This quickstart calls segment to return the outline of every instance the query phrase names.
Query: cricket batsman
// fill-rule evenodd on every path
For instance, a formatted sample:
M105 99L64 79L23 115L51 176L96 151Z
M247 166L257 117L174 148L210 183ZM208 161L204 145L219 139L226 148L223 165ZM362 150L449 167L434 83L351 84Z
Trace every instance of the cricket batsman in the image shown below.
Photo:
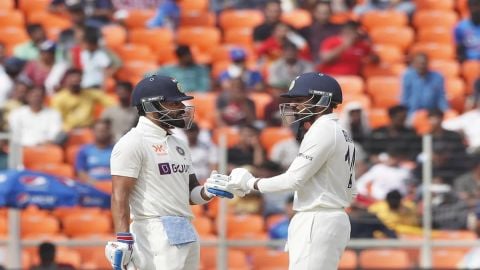
M303 74L292 81L288 92L282 95L289 102L280 104L280 112L284 120L291 123L298 122L299 126L300 147L298 155L285 173L269 178L255 178L248 170L241 168L236 168L230 173L231 178L227 186L232 192L236 190L247 193L253 189L263 193L286 191L295 191L293 208L297 212L289 225L287 247L289 251L289 270L332 270L337 269L339 261L350 237L350 224L349 219L344 209L350 205L355 193L355 151L354 144L350 136L340 125L337 116L333 111L342 101L342 89L335 79L325 74L312 72Z

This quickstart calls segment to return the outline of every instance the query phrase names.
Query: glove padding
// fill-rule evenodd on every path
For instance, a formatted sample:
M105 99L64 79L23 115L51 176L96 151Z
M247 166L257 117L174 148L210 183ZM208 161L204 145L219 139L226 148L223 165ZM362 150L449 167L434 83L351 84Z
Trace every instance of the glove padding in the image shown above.
M109 241L105 248L105 253L107 260L111 263L113 270L134 270L136 269L134 265L132 260L133 248L133 236L129 233L117 233L117 241Z
M206 192L209 197L215 196L225 198L229 198L229 199L233 198L233 195L239 196L243 197L245 195L243 192L239 191L234 191L227 188L228 183L230 179L230 177L226 175L220 174L213 170L210 176L206 181L204 185Z
M237 169L233 169L230 175L230 180L228 183L227 188L233 192L243 193L243 195L238 195L242 197L249 192L253 188L249 186L249 182L251 183L255 181L255 177L247 170L243 168L235 168Z

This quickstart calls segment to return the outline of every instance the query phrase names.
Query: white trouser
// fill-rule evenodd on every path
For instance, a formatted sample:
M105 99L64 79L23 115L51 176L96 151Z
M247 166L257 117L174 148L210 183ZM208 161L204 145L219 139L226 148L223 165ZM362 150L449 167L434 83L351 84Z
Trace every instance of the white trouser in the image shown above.
M343 209L321 209L314 212L297 212L290 223L288 231L289 270L312 270L316 269L327 270L336 270L341 257L349 240L351 227L348 216Z
M151 219L133 221L130 228L135 240L133 256L135 265L138 270L198 270L200 258L200 246L198 241L178 246L170 246L167 236L160 218L153 218Z

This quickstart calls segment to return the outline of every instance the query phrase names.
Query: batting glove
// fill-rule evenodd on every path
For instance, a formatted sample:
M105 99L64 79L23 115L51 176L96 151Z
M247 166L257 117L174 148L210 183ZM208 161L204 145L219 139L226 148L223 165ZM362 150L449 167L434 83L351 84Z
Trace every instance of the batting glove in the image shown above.
M111 263L113 270L131 270L135 269L132 260L133 246L134 242L132 234L128 232L121 232L117 234L117 240L108 242L105 248L105 253L107 260Z
M227 185L229 180L229 176L217 173L217 171L212 171L210 176L206 181L204 185L206 195L210 197L211 199L214 195L215 196L223 198L227 198L231 199L235 196L228 190Z
M237 169L233 169L230 175L230 180L228 183L227 187L229 190L233 190L243 192L244 194L248 194L254 187L253 187L256 180L256 178L247 170L243 168L235 168Z

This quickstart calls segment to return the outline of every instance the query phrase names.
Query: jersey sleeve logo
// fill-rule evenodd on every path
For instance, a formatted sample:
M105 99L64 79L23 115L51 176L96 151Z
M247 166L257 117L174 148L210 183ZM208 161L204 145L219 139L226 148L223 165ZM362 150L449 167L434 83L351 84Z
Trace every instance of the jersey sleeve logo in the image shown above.
M176 149L178 153L182 156L186 155L185 154L185 150L179 146L177 146Z
M160 155L164 155L168 153L167 150L164 145L157 145L159 144L155 145L156 144L152 145L152 147L155 153L156 153Z

